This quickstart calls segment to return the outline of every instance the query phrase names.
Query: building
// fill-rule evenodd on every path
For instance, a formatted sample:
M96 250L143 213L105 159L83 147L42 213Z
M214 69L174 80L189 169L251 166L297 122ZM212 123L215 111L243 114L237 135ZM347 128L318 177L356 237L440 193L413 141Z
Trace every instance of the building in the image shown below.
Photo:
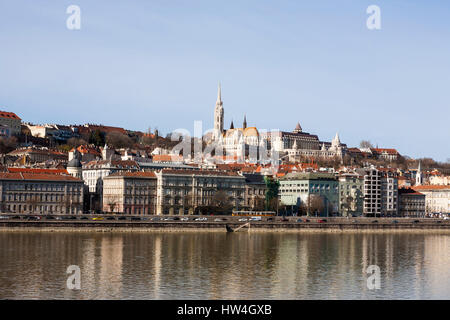
M21 118L16 115L15 113L11 112L4 111L0 111L0 126L3 126L9 128L9 133L12 135L16 135L21 133Z
M208 206L213 206L215 196L218 192L222 192L228 199L233 209L238 210L244 207L245 178L237 173L211 170L183 170L163 169L155 173L157 178L157 203L156 214L161 215L177 215L200 214L208 214Z
M338 174L339 186L339 211L342 216L359 216L363 214L364 201L363 188L364 182L364 178L360 175L355 172L347 172Z
M18 149L11 151L8 155L17 157L23 159L23 164L28 163L39 163L48 161L63 162L68 161L68 154L63 152L47 149L49 148L42 148L28 147L24 148Z
M297 212L303 210L310 214L318 214L324 216L334 215L338 213L339 205L339 184L335 174L331 173L309 172L302 172L298 173L289 173L279 179L280 183L280 187L279 191L281 204L287 206L291 206L290 211Z
M112 212L139 215L143 215L156 214L156 191L157 179L154 172L117 172L108 176L103 179L103 212Z
M399 201L399 211L398 215L401 217L424 217L425 213L426 196L422 193L416 191L410 188L399 188L398 193Z
M83 181L68 175L58 174L39 173L17 172L0 172L0 188L1 212L24 214L81 214L83 211Z
M419 192L425 195L425 202L426 200L425 208L425 212L428 214L439 213L450 214L450 186L442 185L424 185L422 186L417 186L411 187L417 192Z
M376 217L383 216L396 216L398 213L398 182L395 172L383 168L377 169L373 167L369 168L363 168L354 170L360 175L363 176L364 182L363 190L364 198L364 203L363 212L364 216L372 216Z
M370 148L370 150L373 156L378 159L381 159L389 161L397 161L400 156L400 155L396 149L380 148Z
M117 172L138 171L139 167L135 161L109 160L95 160L87 163L82 166L82 177L87 190L86 190L89 195L89 199L86 206L87 210L96 211L100 211L103 206L102 198L103 192L103 179L113 173Z
M322 141L320 149L308 149L300 148L296 140L295 139L291 149L286 150L288 153L290 162L294 162L301 161L305 158L334 158L336 157L342 160L346 152L346 148L340 141L339 135L337 132L335 138L332 140L331 145Z
M246 210L250 210L261 211L265 209L265 197L267 189L267 186L264 179L264 176L260 174L248 173L242 173L245 178L245 185L244 206Z

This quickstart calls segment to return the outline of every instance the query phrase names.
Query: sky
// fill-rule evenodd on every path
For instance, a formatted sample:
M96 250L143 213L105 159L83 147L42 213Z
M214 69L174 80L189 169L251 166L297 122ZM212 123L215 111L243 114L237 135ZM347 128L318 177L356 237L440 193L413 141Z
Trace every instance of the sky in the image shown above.
M299 121L304 131L318 135L322 141L331 141L337 131L348 147L359 146L360 140L370 140L374 146L397 149L401 154L416 158L429 157L445 162L450 156L450 3L434 0L425 1L403 0L349 0L281 1L151 0L142 1L38 0L1 0L0 8L0 110L16 112L26 122L72 124L95 123L143 131L156 128L164 134L181 127L193 132L195 120L202 120L204 130L212 128L218 81L222 86L222 97L225 114L225 128L229 127L231 120L239 127L246 113L248 125L268 130L276 129L291 131ZM77 5L81 10L81 30L69 30L65 24L69 16L66 12L69 5ZM381 13L381 30L369 30L365 23L370 15L366 11L369 5L378 5Z

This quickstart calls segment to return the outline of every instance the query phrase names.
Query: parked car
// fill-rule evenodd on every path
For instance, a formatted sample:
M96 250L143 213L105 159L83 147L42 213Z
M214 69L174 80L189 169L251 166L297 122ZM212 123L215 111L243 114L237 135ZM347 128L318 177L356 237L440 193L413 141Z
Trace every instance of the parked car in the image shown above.
M189 221L189 218L187 217L184 217L180 218L180 221Z
M53 216L47 215L49 216L45 216L45 219L48 220L53 220L56 218Z
M318 223L325 223L328 221L325 219L320 219L319 218Z
M158 217L154 217L149 220L153 221L158 221L162 220Z
M105 219L102 217L95 217L91 219L94 221L101 221Z
M139 221L142 219L139 217L131 217L131 221Z
M393 220L392 223L397 224L399 222L397 220Z
M175 219L172 217L167 217L162 220L166 221L172 221Z
M248 219L246 218L241 218L237 221L242 222L248 221Z
M119 218L118 216L118 220L124 220L128 219L124 216L120 216Z
M442 219L446 220L450 220L450 217L447 216Z
M81 219L79 220L88 220L89 218L85 216L83 216L79 218Z
M290 220L287 218L283 218L279 221L287 222Z
M105 219L110 220L115 220L115 217L108 217Z
M270 217L266 219L268 220L266 221L274 221L274 218Z
M215 218L214 221L216 222L220 222L224 220L221 218Z
M262 221L262 218L260 217L252 217L248 220L251 221Z
M374 223L378 223L378 220L373 220L370 222Z
M27 217L27 220L41 220L41 217L39 216L31 216Z
M76 220L76 216L68 216L64 217L64 219L69 220Z
M205 217L199 217L193 220L197 221L205 221L209 220Z
M302 222L304 221L300 218L296 220L298 221L296 222Z
M8 216L0 216L0 219L10 219L10 217Z
M413 223L420 223L420 221L418 220L414 220Z

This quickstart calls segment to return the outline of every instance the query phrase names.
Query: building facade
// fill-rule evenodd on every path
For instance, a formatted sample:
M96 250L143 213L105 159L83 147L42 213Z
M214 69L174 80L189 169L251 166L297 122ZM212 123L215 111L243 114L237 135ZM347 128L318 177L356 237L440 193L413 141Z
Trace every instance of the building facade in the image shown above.
M46 174L16 173L6 173L0 173L0 188L1 212L24 214L81 214L83 211L83 181L68 175Z
M12 112L0 111L0 126L3 126L9 128L9 134L14 135L21 133L21 118L16 115L16 114Z
M279 192L282 205L293 207L290 210L294 212L298 211L301 206L310 214L318 213L323 216L334 215L338 213L339 205L339 184L334 173L305 173L289 173L280 179L280 187Z
M425 209L426 213L439 213L450 214L450 186L438 185L424 185L422 186L414 186L413 189L418 192L424 194L426 198L426 202Z
M399 202L399 217L425 217L425 203L426 197L424 193L417 192L410 188L401 188L398 190Z
M156 214L156 190L157 180L156 175L152 172L117 172L108 176L103 179L103 195L102 199L103 203L103 212L122 213L136 215L149 215Z
M363 211L364 203L363 188L364 184L364 178L360 175L356 173L342 173L338 175L339 185L339 209L340 215L345 216L358 216L362 215Z
M157 179L157 203L156 214L161 215L174 215L205 214L209 213L202 209L213 204L214 197L218 191L224 192L235 210L239 210L244 207L245 178L237 173L208 170L179 170L166 169L155 172Z
M396 216L398 213L398 183L395 172L389 170L379 169L372 167L370 168L363 168L354 170L360 175L363 176L364 182L363 190L364 198L364 203L363 212L364 216L371 216L375 217L388 216Z

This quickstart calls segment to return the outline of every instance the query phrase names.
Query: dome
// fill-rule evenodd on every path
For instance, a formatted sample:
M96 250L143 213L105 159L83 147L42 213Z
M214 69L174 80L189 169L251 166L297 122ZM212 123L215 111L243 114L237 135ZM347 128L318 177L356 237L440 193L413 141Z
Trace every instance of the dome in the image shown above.
M67 167L70 168L68 167L75 168L81 168L82 166L80 160L76 158L74 158L68 162Z

